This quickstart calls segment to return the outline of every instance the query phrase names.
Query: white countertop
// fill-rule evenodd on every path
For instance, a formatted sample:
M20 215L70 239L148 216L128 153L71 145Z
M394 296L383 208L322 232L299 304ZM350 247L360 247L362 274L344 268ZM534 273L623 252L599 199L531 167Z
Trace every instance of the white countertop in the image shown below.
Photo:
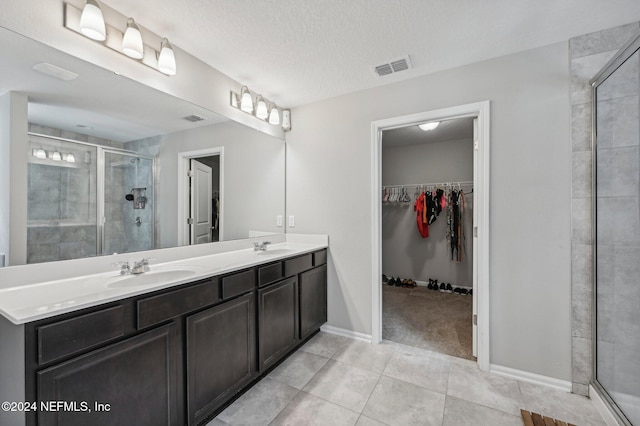
M270 245L266 251L255 251L250 248L155 264L151 260L150 271L139 275L120 275L118 270L49 281L36 282L26 285L0 288L0 314L15 324L21 324L77 310L131 297L230 272L326 248L328 244L320 239L312 239L306 242L298 239L299 243L291 241Z

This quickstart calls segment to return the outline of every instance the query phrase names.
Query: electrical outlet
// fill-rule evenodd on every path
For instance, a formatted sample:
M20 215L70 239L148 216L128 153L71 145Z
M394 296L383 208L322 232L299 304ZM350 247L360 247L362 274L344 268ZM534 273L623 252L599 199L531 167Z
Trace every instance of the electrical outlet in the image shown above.
M283 216L281 215L277 215L276 222L276 226L278 227L282 227L283 225Z
M290 215L289 218L289 222L288 226L291 227L295 227L295 217L292 215Z

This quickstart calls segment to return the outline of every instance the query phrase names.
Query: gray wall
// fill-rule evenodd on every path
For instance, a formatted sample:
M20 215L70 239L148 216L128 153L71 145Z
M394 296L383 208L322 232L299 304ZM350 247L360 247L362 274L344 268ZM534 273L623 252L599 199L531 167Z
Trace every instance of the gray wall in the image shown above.
M216 147L224 147L224 202L222 206L224 240L247 238L249 230L279 233L285 232L283 227L276 227L276 215L284 215L285 201L284 179L285 167L285 146L283 141L231 121L211 126L199 127L195 129L158 137L161 144L158 160L160 169L157 191L158 208L161 213L161 227L162 231L160 247L171 247L177 245L178 167L178 153Z
M472 287L472 253L473 195L466 195L464 213L465 249L460 263L451 260L448 240L446 239L447 223L446 212L441 213L437 220L429 226L429 238L422 238L417 230L416 215L413 206L415 187L406 188L412 199L411 203L396 203L382 204L382 272L388 276L407 278L426 282L431 278L457 286ZM389 185L415 183L473 181L473 145L472 134L469 139L431 142L407 146L385 148L383 132L382 169L382 185Z
M640 30L640 25L635 23L570 39L571 107L572 178L572 208L571 212L572 246L572 371L573 393L588 395L588 385L592 378L593 355L592 350L593 245L592 224L592 154L591 150L592 124L592 94L589 82L631 37Z
M6 253L5 265L24 264L26 260L27 250L27 217L25 213L27 209L27 168L28 148L27 131L28 127L27 116L28 103L26 95L10 92L0 96L0 147L4 154L0 164L0 214L0 253Z
M491 363L566 380L571 378L570 248L570 205L571 161L569 139L569 103L568 44L559 43L386 86L354 93L297 108L293 111L295 125L287 137L287 215L297 215L295 232L324 233L330 235L329 288L329 325L362 333L371 334L371 294L373 285L379 285L379 277L371 277L371 121L485 100L491 100L490 300ZM530 342L545 342L539 346Z

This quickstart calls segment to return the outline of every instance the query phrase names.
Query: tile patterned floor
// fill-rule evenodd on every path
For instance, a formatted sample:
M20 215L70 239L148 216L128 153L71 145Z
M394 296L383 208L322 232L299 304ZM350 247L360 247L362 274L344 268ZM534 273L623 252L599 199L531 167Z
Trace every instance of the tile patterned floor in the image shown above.
M440 425L451 426L466 425L521 426L520 408L583 426L605 426L604 422L589 399L545 387L517 381L480 371L474 362L463 359L389 342L375 345L325 333L319 333L206 426L245 425L315 425L328 426L349 425L364 426L387 425Z

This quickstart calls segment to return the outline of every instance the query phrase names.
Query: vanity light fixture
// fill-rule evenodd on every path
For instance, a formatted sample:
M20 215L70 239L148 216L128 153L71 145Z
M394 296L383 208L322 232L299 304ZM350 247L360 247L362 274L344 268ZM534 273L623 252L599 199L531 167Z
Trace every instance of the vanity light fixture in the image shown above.
M47 158L47 154L45 150L42 148L37 148L39 149L35 149L33 153L33 156L40 159L45 159Z
M66 161L69 163L74 163L76 162L75 155L72 153L70 153L66 155L65 160Z
M142 36L142 32L133 18L125 16L104 4L100 7L96 0L87 0L82 11L70 3L64 3L64 27L99 42L105 46L169 76L175 75L177 67L175 51L167 39L159 36L145 29L144 36L147 41L145 45ZM111 22L105 22L104 16L108 17Z
M50 154L50 159L54 160L55 161L60 161L62 160L62 156L60 152L58 151L52 151Z
M240 94L240 109L245 112L252 113L254 108L252 96L247 86L242 86Z
M287 131L291 129L290 122L290 111L281 109L274 103L250 90L247 86L242 86L239 93L231 91L230 96L230 106L252 115L259 119L267 122L272 125L281 125L283 130Z
M429 122L421 124L418 125L419 128L424 131L428 131L433 130L438 127L438 125L441 123L437 121L432 121L434 122Z
M132 58L137 59L142 59L144 55L144 48L141 33L133 18L128 18L127 23L127 27L124 34L122 41L122 52L126 55Z
M264 120L269 116L268 112L267 105L264 99L261 95L258 95L256 102L256 114L255 112L256 117L262 120Z
M82 12L80 19L80 31L86 36L94 40L101 41L106 40L106 26L102 11L96 0L87 0Z
M176 64L175 55L172 47L167 38L162 38L160 52L158 55L158 70L163 73L171 76L176 74Z
M269 114L269 124L274 125L279 125L280 123L280 117L279 112L277 107L276 107L274 103L271 108L271 110Z

